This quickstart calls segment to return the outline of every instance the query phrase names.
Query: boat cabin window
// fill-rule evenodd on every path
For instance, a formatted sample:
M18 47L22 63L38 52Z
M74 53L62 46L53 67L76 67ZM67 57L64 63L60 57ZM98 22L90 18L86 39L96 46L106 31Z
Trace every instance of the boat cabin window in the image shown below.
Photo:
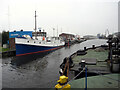
M51 42L51 40L47 40L47 42Z
M36 43L35 40L34 43Z
M38 43L41 44L41 42Z
M28 41L27 41L28 43L30 42Z

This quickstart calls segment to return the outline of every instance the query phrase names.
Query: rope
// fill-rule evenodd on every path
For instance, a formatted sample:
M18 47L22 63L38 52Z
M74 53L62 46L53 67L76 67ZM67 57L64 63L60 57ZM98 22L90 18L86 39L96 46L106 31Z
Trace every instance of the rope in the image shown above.
M73 78L67 83L69 83L81 74L85 69L84 67L83 70L79 73Z
M63 76L64 74L67 66L67 75L66 75L68 78L69 66L69 61L67 57L67 61L65 65L64 70L62 74Z
M69 68L69 63L68 61L67 70L67 76L68 78Z

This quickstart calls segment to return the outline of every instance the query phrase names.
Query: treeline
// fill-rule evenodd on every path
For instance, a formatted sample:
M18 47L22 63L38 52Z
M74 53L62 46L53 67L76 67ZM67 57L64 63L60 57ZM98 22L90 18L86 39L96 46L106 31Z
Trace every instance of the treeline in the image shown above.
M0 33L0 44L2 44L2 33Z
M9 37L9 31L2 31L2 33L0 33L0 41L1 45L6 44L8 43Z

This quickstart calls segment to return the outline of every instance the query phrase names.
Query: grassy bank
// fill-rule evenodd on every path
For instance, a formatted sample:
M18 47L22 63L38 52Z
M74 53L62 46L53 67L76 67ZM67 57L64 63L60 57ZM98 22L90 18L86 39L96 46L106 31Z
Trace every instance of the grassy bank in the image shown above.
M8 48L4 48L0 47L0 58L2 54L2 58L11 57L16 55L16 50L15 50Z
M0 52L3 52L11 50L8 48L4 48L0 47Z

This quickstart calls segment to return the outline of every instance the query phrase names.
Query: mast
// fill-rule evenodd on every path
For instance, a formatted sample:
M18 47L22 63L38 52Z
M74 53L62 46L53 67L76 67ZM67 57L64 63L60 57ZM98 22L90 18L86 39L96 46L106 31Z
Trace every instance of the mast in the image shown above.
M54 27L53 29L53 37L55 37L54 33L55 29Z
M61 29L61 34L62 32L62 27Z
M10 32L10 10L8 5L8 29Z
M37 27L37 23L36 16L37 18L36 14L36 10L35 13L35 39L37 39L37 31L36 33Z
M58 24L57 27L57 37L59 37L58 32Z

